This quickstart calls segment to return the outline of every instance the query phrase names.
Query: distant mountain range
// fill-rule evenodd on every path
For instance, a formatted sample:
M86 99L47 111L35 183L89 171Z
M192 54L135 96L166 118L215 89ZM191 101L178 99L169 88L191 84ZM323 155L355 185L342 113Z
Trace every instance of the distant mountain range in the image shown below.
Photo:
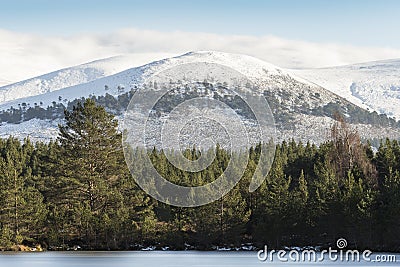
M400 118L400 60L367 63L334 68L302 70L286 70L252 57L243 55L209 51L199 51L150 63L139 67L129 68L134 58L127 56L104 59L74 67L64 69L14 84L0 87L0 136L14 135L20 138L29 136L33 139L48 140L56 136L58 123L62 120L64 108L69 108L81 98L92 97L121 119L131 97L137 88L141 88L148 77L168 69L186 64L185 68L178 73L170 73L170 80L179 81L181 87L185 89L185 73L189 73L193 76L197 71L194 63L210 63L210 81L217 73L216 64L228 67L244 75L251 81L252 85L249 89L263 94L269 103L274 116L278 133L277 138L282 139L294 138L306 141L320 142L326 139L336 111L341 112L351 124L357 127L364 138L376 140L383 137L399 138L400 123L391 117ZM228 95L215 91L208 97L230 101ZM176 97L184 98L198 91L191 88L180 92ZM237 110L245 107L236 106ZM199 84L199 87L207 86Z

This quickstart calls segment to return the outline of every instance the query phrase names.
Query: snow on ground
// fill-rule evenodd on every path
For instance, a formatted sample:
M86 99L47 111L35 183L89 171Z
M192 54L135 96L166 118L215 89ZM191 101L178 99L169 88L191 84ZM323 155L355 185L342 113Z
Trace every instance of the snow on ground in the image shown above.
M213 63L226 66L248 77L252 82L261 84L260 88L266 88L285 91L284 98L280 102L291 102L289 98L298 99L307 92L317 93L321 95L314 102L320 105L334 100L339 95L360 106L388 113L400 118L400 60L384 61L332 68L307 70L287 71L255 58L243 55L208 51L192 52L179 56L150 63L140 67L133 67L134 57L126 56L110 58L58 71L12 85L0 88L0 110L6 110L12 106L17 108L18 104L25 103L32 105L41 103L44 108L51 105L53 101L66 103L75 99L92 95L100 96L107 93L115 96L128 91L136 86L141 84L154 74L169 70L169 74L175 80L182 78L186 75L195 77L199 70L194 63L200 62L207 63L213 76L224 76L223 69L214 67ZM327 138L327 131L333 123L331 119L298 114L293 129L281 132L281 139L294 138L305 141L309 140L319 143ZM43 121L34 119L20 124L4 124L0 126L0 137L6 137L11 134L21 139L29 135L31 139L44 140L57 137L57 121ZM360 133L367 135L399 136L398 132L385 132L381 129L360 125ZM311 100L304 99L299 105L308 105L313 108ZM316 84L322 85L335 94L333 94ZM174 72L177 65L181 67L178 72Z
M59 95L64 99L71 100L75 98L86 97L90 95L102 95L106 94L105 85L109 87L108 93L116 95L121 93L121 86L128 90L135 84L155 73L186 63L204 62L225 65L247 76L253 81L263 80L264 84L269 82L272 86L276 81L276 76L289 76L298 81L315 88L319 85L363 108L387 114L393 117L400 118L400 60L388 60L329 68L298 70L285 70L250 56L210 51L201 51L197 52L190 52L183 55L154 62L141 67L136 67L145 62L144 57L133 54L114 57L60 70L31 79L6 86L0 87L0 109L6 109L12 106L16 107L23 102L31 104L45 102L44 107L58 101ZM8 82L0 80L0 85ZM187 72L196 71L192 69Z
M10 81L2 80L0 78L0 86L5 85L0 88L0 103L11 101L16 99L39 95L84 83L115 74L127 69L145 64L150 60L154 60L170 56L170 54L161 53L152 55L142 54L129 54L98 60L88 63L72 67L59 70L23 81L12 84L6 85Z
M330 138L330 130L335 122L332 118L326 117L309 116L304 114L297 114L293 123L293 129L287 130L278 130L277 137L278 143L285 140L289 140L293 138L297 141L301 141L305 143L311 141L317 144L321 143ZM385 127L374 126L367 124L351 124L352 128L356 130L362 139L369 140L376 138L381 139L387 138L394 139L400 139L400 129L397 129Z
M6 87L0 88L0 110L7 110L12 106L16 109L20 103L28 103L32 106L41 102L43 107L51 106L53 101L59 102L59 98L66 102L79 98L94 95L99 96L107 93L115 96L128 91L136 85L143 83L146 79L157 73L170 69L176 66L188 65L179 69L179 73L170 73L175 80L182 79L184 75L195 75L197 70L195 65L191 64L199 62L206 63L210 63L210 73L215 76L220 77L225 76L221 69L213 66L212 64L219 64L230 68L248 77L254 82L258 82L262 81L264 87L269 85L272 86L287 84L290 74L284 70L256 58L244 55L207 51L201 51L199 52L192 52L179 56L153 62L140 67L135 67L112 75L106 76L106 75L115 71L116 65L120 64L119 62L126 64L130 61L125 57L102 60L55 72ZM1 100L2 95L7 102Z
M294 70L292 72L299 76L304 78L325 88L359 106L380 113L384 113L392 117L400 118L400 59L379 61L352 65L318 69Z
M19 124L15 124L3 123L0 124L0 138L7 138L11 135L16 138L20 140L29 137L31 141L50 141L51 139L55 140L58 135L58 124L61 123L61 120L52 120L54 121L35 119L31 119L33 120L26 121Z

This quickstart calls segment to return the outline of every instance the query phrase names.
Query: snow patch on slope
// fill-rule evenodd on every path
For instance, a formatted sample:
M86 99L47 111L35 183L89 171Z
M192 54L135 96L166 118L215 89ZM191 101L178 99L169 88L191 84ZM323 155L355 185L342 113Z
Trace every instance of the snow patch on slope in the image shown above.
M58 135L58 124L62 123L61 120L47 120L34 119L17 124L4 123L0 124L0 138L7 138L11 135L16 138L22 140L25 138L29 137L30 140L35 142L38 141L45 141L43 140L49 141L52 139L54 140Z
M293 70L292 72L308 80L321 86L359 106L380 113L384 113L392 117L400 118L400 59L389 60L373 62L344 66L328 68L300 70Z

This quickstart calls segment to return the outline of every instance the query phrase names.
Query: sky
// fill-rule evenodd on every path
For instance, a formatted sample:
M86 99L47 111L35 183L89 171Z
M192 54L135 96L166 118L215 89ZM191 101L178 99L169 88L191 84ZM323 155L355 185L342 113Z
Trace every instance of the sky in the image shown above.
M308 68L334 66L381 59L400 58L400 1L390 0L277 0L273 1L239 0L163 0L115 0L111 1L91 0L0 0L0 84L14 82L60 68L78 64L97 59L127 53L138 54L138 64L150 60L197 50L215 50L238 53L248 54L270 62L281 67L292 68Z

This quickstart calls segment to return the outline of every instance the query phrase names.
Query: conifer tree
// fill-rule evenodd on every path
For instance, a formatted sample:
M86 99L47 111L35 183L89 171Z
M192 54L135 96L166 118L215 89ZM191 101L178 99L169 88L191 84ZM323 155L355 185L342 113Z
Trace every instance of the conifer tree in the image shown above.
M107 217L111 218L121 205L123 201L117 186L121 178L121 166L124 166L121 142L121 135L117 130L118 123L116 119L105 111L103 107L97 106L93 100L88 99L83 103L79 103L70 111L65 111L65 125L59 125L59 134L58 141L60 145L59 179L55 180L58 194L55 203L64 208L61 212L72 222L78 238L86 238L97 245L99 227Z
M0 209L0 229L3 235L1 246L6 246L12 244L20 244L24 240L37 240L41 237L43 224L46 214L46 208L43 202L43 198L39 191L32 184L32 171L28 164L28 160L32 151L32 147L29 140L25 140L24 146L18 141L10 136L2 146L0 161L0 202L2 203Z

